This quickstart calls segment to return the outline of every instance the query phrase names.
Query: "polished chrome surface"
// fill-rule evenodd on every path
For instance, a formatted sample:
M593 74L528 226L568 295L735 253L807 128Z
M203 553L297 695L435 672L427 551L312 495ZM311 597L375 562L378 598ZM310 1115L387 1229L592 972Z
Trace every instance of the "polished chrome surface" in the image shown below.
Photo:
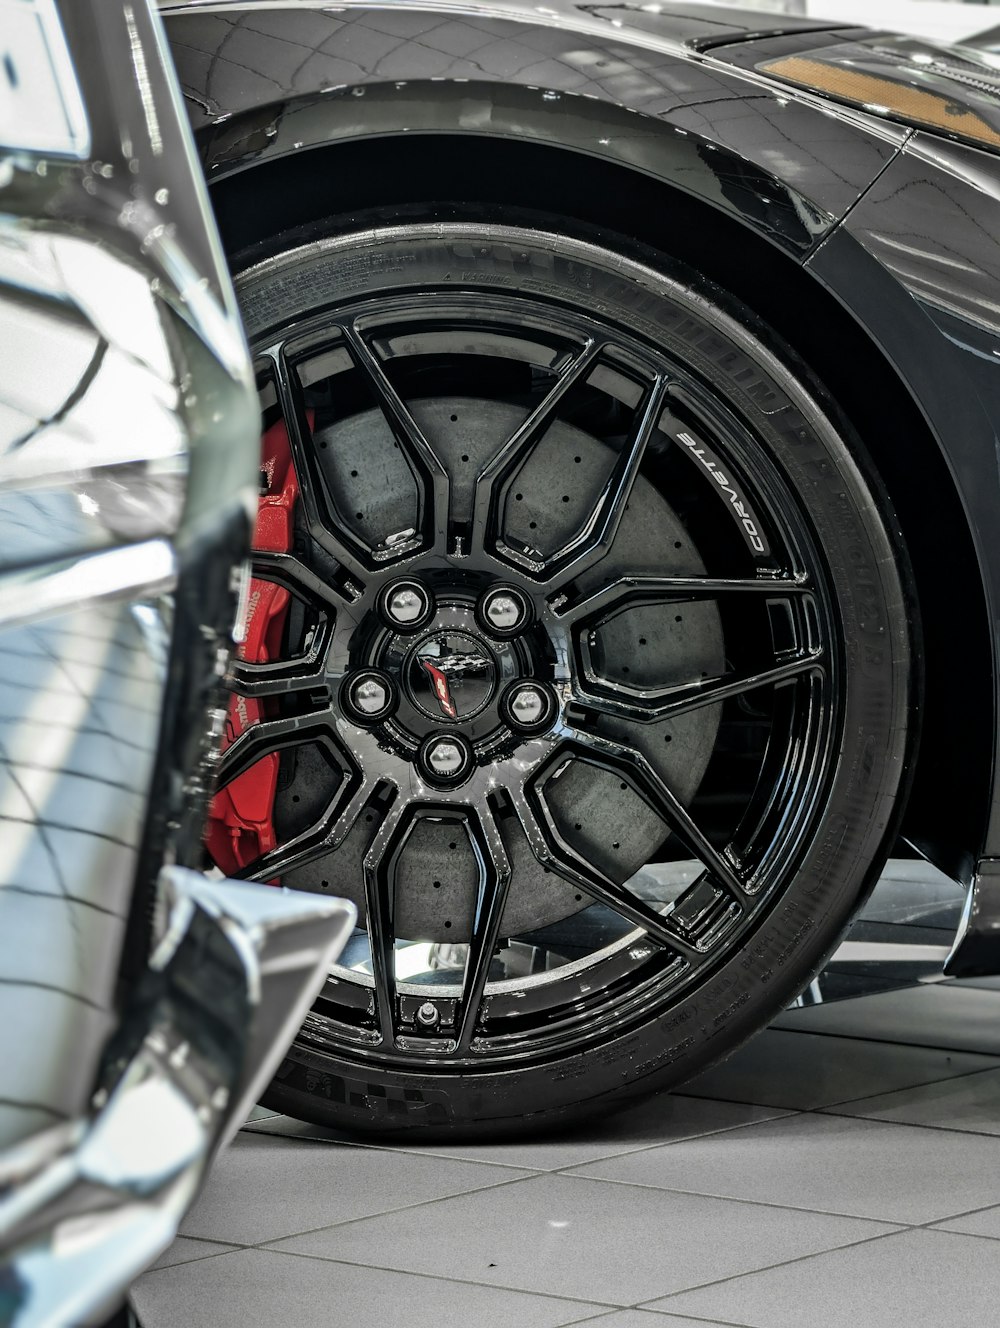
M505 634L520 628L528 617L528 605L525 599L508 590L501 590L488 593L483 602L482 613L492 627Z
M4 1291L4 1323L18 1328L81 1324L113 1307L114 1298L170 1243L219 1143L244 1120L351 929L355 915L352 905L228 881L210 882L195 873L169 868L162 879L168 913L164 933L124 1020L109 1044L88 1114L50 1127L0 1156L0 1278Z
M517 688L510 697L509 706L511 717L515 722L530 728L536 726L552 708L551 701L542 687L532 684L525 684Z
M146 937L156 881L164 862L194 861L213 737L210 698L222 682L255 499L258 447L256 400L245 344L158 19L146 4L32 2L2 5L7 117L0 127L0 863L0 1176L0 1319L20 1325L83 1323L123 1294L128 1282L170 1238L231 1112L241 1112L245 1091L273 1062L269 1038L288 1037L313 986L344 914L333 907L305 913L272 893L261 903L216 901L218 889L174 866L166 875L179 893L156 970L146 972ZM260 1000L277 991L281 1015L257 1011ZM298 931L306 916L318 922L313 938Z
M386 614L393 624L405 628L414 626L426 619L431 608L430 598L424 588L414 583L407 583L397 588L391 588L385 598Z
M367 675L352 687L352 701L357 710L369 716L382 713L387 707L389 695L388 687L375 676Z
M467 763L467 755L452 739L442 739L431 743L426 752L426 763L434 776L450 778L458 774Z

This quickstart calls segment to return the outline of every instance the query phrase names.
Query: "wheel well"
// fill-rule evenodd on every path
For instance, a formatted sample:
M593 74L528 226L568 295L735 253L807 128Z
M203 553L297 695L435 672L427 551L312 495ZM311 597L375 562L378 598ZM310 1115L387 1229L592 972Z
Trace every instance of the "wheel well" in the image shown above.
M596 226L613 244L629 238L669 254L723 285L772 326L811 365L862 438L893 501L911 558L921 619L925 694L921 744L902 832L946 872L967 879L985 836L992 768L992 725L982 722L994 709L988 618L978 562L961 501L934 437L902 382L850 314L791 257L711 206L637 172L553 147L472 136L433 135L347 142L262 164L213 183L211 193L226 251L250 261L287 244L290 231L300 243L331 215L350 225L352 215L387 207L402 221L410 209L426 221L429 205L440 219L462 216L473 206L478 217L499 222L511 207L556 214L591 240ZM961 707L953 704L955 624L961 624L964 657ZM934 494L936 538L925 519L927 493ZM940 529L950 532L947 568L940 556Z

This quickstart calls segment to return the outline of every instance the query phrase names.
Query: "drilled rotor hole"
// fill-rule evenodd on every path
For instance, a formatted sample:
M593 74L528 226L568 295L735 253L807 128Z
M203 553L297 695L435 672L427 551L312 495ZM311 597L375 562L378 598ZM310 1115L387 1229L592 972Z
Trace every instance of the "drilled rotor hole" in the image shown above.
M457 842L453 841L449 843L449 850L453 850L457 849Z
M464 463L469 461L469 455L467 454L462 454L461 459Z
M628 786L627 783L623 781L624 782L620 782L620 789L625 790L629 787Z
M452 414L450 417L451 422L457 422L458 418L457 414Z
M448 920L444 922L444 927L449 930L452 926L452 921Z
M321 888L325 889L329 888L329 880L321 880Z
M438 880L434 880L432 884L433 884L433 888L437 889L441 888L442 883Z
M537 527L537 523L533 521L529 523L529 528L532 529L536 529Z
M582 460L583 459L579 456L575 456L573 461L577 464L580 464Z
M583 897L579 893L574 896L576 902L581 902Z
M639 645L645 646L647 643L647 638L643 637L639 637Z
M570 500L568 495L563 495L561 501L564 503L568 503Z
M630 671L628 666L623 666L622 670L623 674L628 674Z
M360 520L364 520L364 514L359 510L356 514L356 519Z
M665 736L664 741L668 743L672 741L672 735L668 734L666 735Z
M675 622L680 623L682 620L682 615L675 615Z
M582 829L582 824L580 823L575 823L574 828L578 831Z
M373 815L369 814L365 818L367 823L371 823L373 819Z
M516 501L522 501L524 496L520 493L516 493L515 496Z
M326 450L328 445L325 440L320 442L320 446L321 450Z
M358 478L359 472L355 469L350 472L352 478Z
M681 541L675 541L674 543L674 547L675 549L679 549L683 546Z
M614 841L612 845L612 847L617 851L620 847L620 842L618 841Z
M294 794L292 797L292 803L300 803L300 795Z

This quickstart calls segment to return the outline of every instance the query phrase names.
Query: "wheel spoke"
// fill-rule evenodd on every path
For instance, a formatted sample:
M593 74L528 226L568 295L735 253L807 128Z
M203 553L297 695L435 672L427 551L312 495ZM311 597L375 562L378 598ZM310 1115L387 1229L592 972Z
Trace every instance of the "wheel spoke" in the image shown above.
M604 348L604 343L589 339L577 354L564 367L549 392L505 443L476 480L473 505L473 541L494 554L500 541L501 510L507 483L554 421L558 408L569 392L587 376Z
M811 583L804 577L741 579L701 577L674 577L633 576L622 578L581 599L575 599L563 588L550 596L552 610L560 620L575 625L589 620L604 610L621 608L630 603L649 604L685 601L711 600L731 595L748 595L774 598L795 597L813 593Z
M267 881L282 877L289 872L305 866L331 852L327 838L303 835L266 853L244 868L234 873L234 878L255 881Z
M739 671L714 679L709 679L662 690L649 690L632 696L620 689L613 697L578 685L575 694L575 704L611 718L621 718L651 723L675 717L766 686L775 686L790 682L807 675L822 675L824 671L824 651L817 649L802 653L766 669ZM603 680L591 677L588 684L600 686ZM616 685L606 681L605 686L610 688Z
M319 610L337 610L350 599L307 567L294 555L287 553L254 550L252 554L252 566L253 574L282 586Z
M578 730L566 730L566 744L570 750L575 750L584 760L614 770L629 782L636 793L667 825L683 846L739 901L745 901L749 895L736 865L710 843L685 808L642 753L628 746L594 734L586 734Z
M326 491L325 482L319 470L317 454L298 383L280 349L274 349L268 356L279 407L288 436L293 464L299 485L299 502L310 533L321 548L336 561L349 577L358 594L370 570L359 550L343 538L343 521L335 521L336 531L324 514L318 495ZM272 553L254 552L254 560L262 563L291 556ZM324 592L319 589L318 578L310 577L310 585L321 599L330 599L331 590L324 585ZM289 564L278 562L279 566L287 568Z
M664 377L657 377L646 392L638 422L631 438L622 450L603 490L590 520L584 530L558 556L557 565L549 570L548 576L567 573L577 576L591 568L603 558L613 544L630 498L650 438L657 427L665 402L668 384Z
M290 746L300 745L318 737L329 738L334 718L328 709L318 713L285 717L280 719L263 721L250 726L232 742L219 759L217 770L217 785L221 787L236 778L265 756L276 753Z
M558 832L543 798L526 790L512 794L513 805L532 851L541 865L553 869L596 901L604 904L635 925L642 928L654 939L691 962L701 958L690 944L677 936L664 917L649 904L612 879L599 868L576 853Z
M484 802L475 812L475 825L467 823L470 840L477 859L480 881L464 980L456 1051L460 1054L468 1052L473 1039L492 960L498 941L511 878L511 868L496 821L488 804Z
M394 888L396 864L406 840L415 823L412 815L407 819L408 804L398 796L381 824L363 860L363 871L369 939L376 1000L376 1013L384 1046L394 1048L397 1034L396 1004L394 902Z
M381 361L361 334L355 323L344 327L345 344L357 369L362 373L398 445L417 486L419 497L419 512L418 523L424 533L424 547L419 551L442 554L447 551L450 487L448 473L389 379Z

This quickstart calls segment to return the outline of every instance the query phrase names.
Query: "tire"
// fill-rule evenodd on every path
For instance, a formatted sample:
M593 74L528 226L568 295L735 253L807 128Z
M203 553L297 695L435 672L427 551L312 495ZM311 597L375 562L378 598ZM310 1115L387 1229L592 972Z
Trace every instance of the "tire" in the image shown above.
M320 997L269 1090L267 1105L308 1121L364 1132L492 1136L555 1125L683 1081L733 1050L780 1011L817 971L872 885L892 842L914 738L913 624L892 513L858 442L813 374L775 334L729 294L662 256L605 236L567 239L555 219L517 217L502 225L475 220L392 226L386 220L280 251L239 274L237 288L252 345L260 352L266 424L285 418L301 489L283 580L266 559L255 575L282 581L300 605L283 626L288 692L261 703L274 738L245 735L222 758L223 786L263 759L280 762L272 817L277 847L252 859L243 875L353 896L370 925ZM392 714L373 719L357 681L367 669ZM263 667L250 661L236 671L237 687L253 696ZM328 654L319 672L309 646L321 636ZM416 601L391 597L414 582Z

